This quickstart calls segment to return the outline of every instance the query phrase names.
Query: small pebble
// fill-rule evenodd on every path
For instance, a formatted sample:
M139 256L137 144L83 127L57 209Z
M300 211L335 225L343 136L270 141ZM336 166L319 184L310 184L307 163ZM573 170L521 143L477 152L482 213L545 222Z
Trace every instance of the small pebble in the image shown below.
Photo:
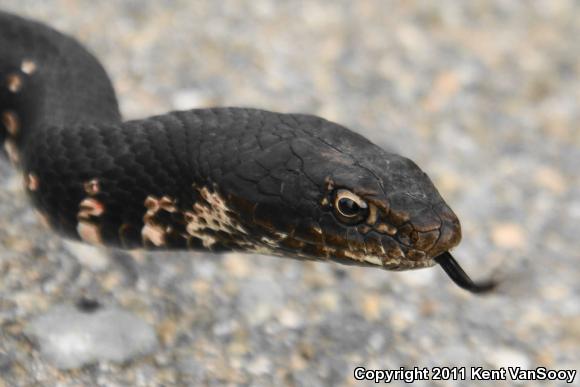
M300 327L304 324L304 319L297 313L290 309L286 308L282 309L278 315L278 320L284 327L292 329Z
M174 109L181 110L187 110L195 108L203 107L209 103L209 98L202 91L195 89L183 89L185 90L180 90L174 93L172 100L172 104Z
M365 317L368 321L376 320L380 317L381 311L380 299L381 301L380 295L373 293L369 294L363 295L362 302L362 310Z
M551 191L556 194L564 193L567 187L566 180L559 170L549 167L541 167L536 173L535 177L535 181L539 186L547 189Z
M491 237L493 242L497 247L509 249L519 249L525 247L526 241L525 231L523 229L520 225L513 223L501 223L495 225L492 230L492 234Z
M66 305L55 306L45 313L33 319L26 328L26 334L39 344L41 353L52 363L60 369L71 369L102 361L110 361L120 363L151 352L157 347L157 340L154 330L136 315L115 307L102 307L96 303L87 301L75 307Z
M259 325L272 317L279 306L284 304L284 293L278 282L268 279L257 279L245 282L241 288L238 297L238 303L240 307L240 311L251 325Z
M530 359L522 352L512 348L506 347L501 347L493 350L488 356L486 360L495 368L508 367L519 367L522 369L529 369L531 364Z
M268 374L270 371L272 367L271 361L266 357L265 356L262 356L258 357L253 361L247 365L247 368L250 373L255 375L259 375Z
M248 261L248 257L241 254L233 253L227 254L224 258L224 265L227 271L231 274L237 277L247 277L250 273L250 265Z
M104 249L93 246L83 243L70 240L63 240L63 244L66 249L78 259L81 264L95 271L101 271L107 268L110 263L110 259Z
M410 271L403 271L396 274L398 279L404 282L407 286L418 287L427 286L435 281L436 278L440 278L437 275L437 271L428 268L426 269L422 269Z

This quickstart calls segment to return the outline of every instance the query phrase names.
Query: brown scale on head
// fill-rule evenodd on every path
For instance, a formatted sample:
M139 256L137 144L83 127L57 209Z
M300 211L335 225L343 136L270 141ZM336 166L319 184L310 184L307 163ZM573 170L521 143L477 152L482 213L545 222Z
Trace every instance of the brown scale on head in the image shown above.
M347 264L370 266L377 266L390 270L404 270L431 266L435 264L434 258L457 244L461 237L459 222L450 209L441 201L434 204L425 203L405 195L385 195L380 186L361 181L356 188L350 189L342 182L338 182L328 175L323 182L323 193L317 200L321 208L314 210L321 215L300 216L301 221L280 236L277 226L261 219L262 215L254 213L254 217L268 236L262 239L266 248L270 249L269 253L281 255L294 255L299 258L333 260ZM415 206L409 205L408 201L413 201Z
M334 218L347 227L347 239L335 238L336 254L367 264L376 265L395 270L426 267L434 264L432 258L454 246L459 242L461 235L458 221L447 206L441 206L436 209L429 205L425 205L412 214L395 206L399 199L389 200L379 191L368 191L360 190L356 193L346 188L335 188L331 186L324 195L327 210L333 214ZM450 229L442 234L441 228Z

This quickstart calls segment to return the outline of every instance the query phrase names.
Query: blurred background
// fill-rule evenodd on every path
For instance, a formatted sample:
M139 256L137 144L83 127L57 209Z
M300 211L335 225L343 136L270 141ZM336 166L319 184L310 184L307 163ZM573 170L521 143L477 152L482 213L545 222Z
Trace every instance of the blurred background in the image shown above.
M372 384L354 380L353 368L392 369L403 367L455 366L580 368L580 104L580 3L573 1L323 1L139 1L15 0L2 2L1 9L42 21L79 39L100 59L114 81L125 118L139 118L176 109L212 106L248 106L278 111L312 113L340 123L414 160L428 173L463 224L463 241L453 254L476 280L495 275L503 280L499 290L487 296L474 296L456 287L439 268L403 273L239 254L120 254L69 243L43 229L25 198L19 177L5 161L0 161L0 385L161 385L348 386ZM58 314L89 319L85 329L111 330L93 309L103 309L145 332L134 352L117 358L106 348L73 365L63 362L58 347L48 345ZM472 381L425 382L414 385L475 385ZM134 344L131 337L120 335L117 340L125 350ZM129 313L133 321L118 317Z

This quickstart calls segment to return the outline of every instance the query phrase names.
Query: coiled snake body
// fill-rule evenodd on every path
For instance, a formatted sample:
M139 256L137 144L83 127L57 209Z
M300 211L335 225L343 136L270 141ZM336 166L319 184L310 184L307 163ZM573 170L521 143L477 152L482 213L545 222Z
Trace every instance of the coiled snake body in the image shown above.
M387 152L347 128L312 115L275 113L256 109L234 108L194 109L123 123L112 85L101 64L76 41L41 24L0 11L0 139L11 161L23 171L26 189L44 221L63 235L91 243L126 248L187 249L218 251L235 250L311 260L329 260L347 264L373 266L391 270L423 268L439 263L459 285L472 291L488 290L492 284L473 284L447 251L459 243L461 235L459 221L425 174L409 159Z

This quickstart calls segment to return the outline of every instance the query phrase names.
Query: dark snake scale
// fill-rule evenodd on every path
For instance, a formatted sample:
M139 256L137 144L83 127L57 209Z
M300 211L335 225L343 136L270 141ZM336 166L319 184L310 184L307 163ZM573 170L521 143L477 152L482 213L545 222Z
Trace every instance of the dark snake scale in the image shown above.
M98 245L132 248L252 252L300 259L328 261L393 270L417 269L439 263L457 284L473 292L491 290L493 283L474 284L447 252L461 240L460 223L425 173L408 159L386 151L347 128L312 115L277 113L254 109L228 107L174 112L141 120L123 122L111 82L99 62L73 39L41 24L0 11L0 140L9 159L22 170L27 192L44 222L64 236Z

